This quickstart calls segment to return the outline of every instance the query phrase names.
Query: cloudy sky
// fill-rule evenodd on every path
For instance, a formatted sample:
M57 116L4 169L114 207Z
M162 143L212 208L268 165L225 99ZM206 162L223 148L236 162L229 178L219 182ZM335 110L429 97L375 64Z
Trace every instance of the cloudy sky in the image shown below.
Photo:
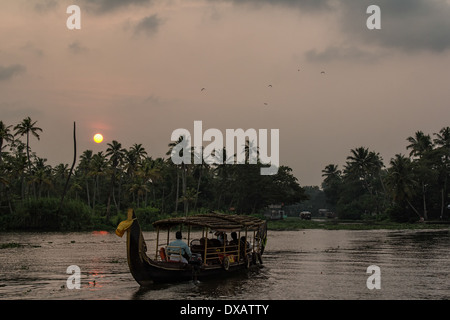
M406 153L406 138L419 130L432 134L449 125L450 89L450 1L443 0L156 0L1 0L0 8L0 121L13 126L29 115L43 130L40 141L31 140L32 150L52 164L72 162L72 124L76 122L79 155L85 149L106 150L106 143L117 140L126 148L140 142L153 157L164 156L173 130L184 127L193 133L194 120L202 120L204 129L280 129L280 163L292 167L301 185L318 185L322 182L321 171L328 163L343 165L352 148L363 146L380 153L386 165L396 153ZM67 7L74 4L81 8L81 30L70 30L66 27ZM368 5L377 4L381 10L381 30L369 30L366 26ZM105 142L98 145L91 140L97 131L105 135Z

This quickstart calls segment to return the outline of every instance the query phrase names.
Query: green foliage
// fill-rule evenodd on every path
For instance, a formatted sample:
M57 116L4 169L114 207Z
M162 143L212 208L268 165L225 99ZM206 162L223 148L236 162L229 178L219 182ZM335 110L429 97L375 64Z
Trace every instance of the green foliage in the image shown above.
M383 216L399 222L416 221L420 218L429 219L449 219L449 213L447 207L450 203L450 192L449 188L450 176L450 127L441 128L440 133L435 133L436 139L432 140L431 136L419 131L406 139L409 143L406 148L409 152L409 157L398 153L390 160L389 167L385 167L379 154L364 147L352 149L343 170L339 170L337 165L330 164L322 171L324 179L322 186L324 192L330 205L336 209L339 218L346 219L359 219L365 216Z
M411 209L409 209L405 206L402 206L398 204L394 204L386 209L386 214L390 219L391 220L395 222L413 222L418 220L417 217L412 214Z
M56 231L75 230L84 230L89 229L92 225L91 214L89 208L81 202L73 200L69 200L64 203L59 211L60 199L54 198L42 198L40 199L32 199L19 203L14 214L9 217L8 222L9 229L24 230Z
M170 159L156 158L149 156L141 144L134 144L129 148L123 148L121 143L115 140L107 144L105 150L94 153L91 149L82 152L70 177L64 200L64 205L58 214L59 203L69 177L69 168L67 164L59 164L54 167L47 164L47 159L41 158L33 152L29 142L39 138L39 134L43 129L36 127L36 122L28 117L17 126L7 125L0 121L0 214L0 229L77 230L90 226L92 228L112 228L124 215L123 211L130 207L134 208L142 217L144 225L150 228L154 219L180 214L186 215L190 212L218 210L225 212L230 211L241 214L256 213L269 204L280 203L290 204L300 202L306 198L303 190L292 173L292 169L286 166L280 166L277 175L266 176L260 175L261 163L249 164L247 155L245 164L237 164L209 165L205 163L175 165ZM168 145L169 149L168 156L177 143L182 143L182 139Z

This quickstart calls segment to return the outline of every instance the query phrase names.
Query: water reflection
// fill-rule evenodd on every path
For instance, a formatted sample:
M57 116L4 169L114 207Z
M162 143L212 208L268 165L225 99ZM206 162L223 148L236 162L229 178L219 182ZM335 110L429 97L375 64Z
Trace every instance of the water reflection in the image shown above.
M305 230L303 231L269 232L269 238L263 260L263 268L248 273L244 272L220 279L200 282L189 281L176 284L156 284L149 288L140 288L129 273L126 257L125 240L112 234L86 233L0 234L0 244L17 243L22 245L0 249L0 299L134 299L138 300L179 299L282 299L290 300L307 299L450 299L450 234L448 230L430 231L347 231ZM78 265L81 270L81 290L70 290L65 286L68 275L65 271L69 265ZM381 268L381 290L370 290L366 287L367 269L372 264ZM143 235L150 244L155 237L155 233L148 232Z

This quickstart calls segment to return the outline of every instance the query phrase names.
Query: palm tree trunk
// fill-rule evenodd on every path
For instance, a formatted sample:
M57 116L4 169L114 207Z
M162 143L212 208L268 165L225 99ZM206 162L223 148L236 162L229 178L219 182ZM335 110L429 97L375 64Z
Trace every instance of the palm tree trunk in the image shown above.
M201 180L202 174L203 171L201 166L200 168L199 179L198 178L197 188L196 192L197 196L195 199L194 207L194 211L196 210L197 206L198 197Z
M187 215L188 205L187 206L186 189L187 188L186 181L186 170L184 162L182 164L182 179L183 197L183 203L185 214L186 215Z
M29 131L27 131L27 153L28 167L29 173L29 175L31 170L30 169L31 166L29 152Z
M427 214L426 198L425 191L425 185L422 181L423 197L423 202L424 212L424 216L423 216L426 221L428 219Z
M148 193L148 192L146 189L145 191L144 206L145 207L147 207Z
M165 208L164 204L165 204L164 200L165 201L164 197L165 195L165 188L163 184L162 191L161 207L161 213L164 213Z
M111 200L114 190L115 178L116 172L116 168L114 168L111 178L111 180L109 188L107 203L106 215L106 219L109 219L110 213Z
M90 198L89 185L87 178L86 181L86 186L87 200L89 208L91 206L90 202Z
M177 213L178 206L179 190L179 171L177 167L177 174L176 191L175 208L175 213Z
M121 202L121 198L122 182L122 174L120 174L119 183L118 198L119 198L118 201L117 208L118 212L120 212Z
M409 200L406 200L407 203L419 217L420 219L421 215L420 214L410 202Z

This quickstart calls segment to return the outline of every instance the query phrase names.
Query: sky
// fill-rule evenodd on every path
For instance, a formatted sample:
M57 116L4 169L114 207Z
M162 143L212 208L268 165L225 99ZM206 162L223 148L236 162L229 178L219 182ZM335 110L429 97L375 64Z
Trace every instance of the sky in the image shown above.
M449 125L450 73L450 1L444 0L156 0L1 0L0 8L0 120L13 127L29 115L43 131L39 141L33 137L30 142L31 149L50 164L73 163L72 127L76 122L78 157L84 150L105 151L108 143L116 139L125 149L140 143L152 157L165 157L173 130L184 128L194 132L194 121L202 121L203 129L279 129L279 164L291 167L301 186L320 185L323 180L322 171L327 164L336 164L342 169L350 150L362 146L379 153L387 167L396 153L408 154L406 138L420 130L430 135ZM66 12L68 7L75 4L81 9L81 29L69 30L66 23L71 15ZM369 29L366 23L372 14L366 12L370 5L379 5L381 29ZM96 144L92 138L97 131L104 135L104 143Z

